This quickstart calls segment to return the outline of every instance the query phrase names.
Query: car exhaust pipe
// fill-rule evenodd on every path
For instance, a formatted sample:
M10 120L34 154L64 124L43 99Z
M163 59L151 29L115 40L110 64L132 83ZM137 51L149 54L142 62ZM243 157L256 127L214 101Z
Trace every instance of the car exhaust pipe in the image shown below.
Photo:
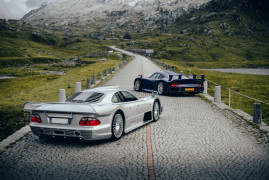
M78 136L80 136L81 135L79 131L75 131L75 135Z
M44 133L44 129L41 129L39 130L42 135Z

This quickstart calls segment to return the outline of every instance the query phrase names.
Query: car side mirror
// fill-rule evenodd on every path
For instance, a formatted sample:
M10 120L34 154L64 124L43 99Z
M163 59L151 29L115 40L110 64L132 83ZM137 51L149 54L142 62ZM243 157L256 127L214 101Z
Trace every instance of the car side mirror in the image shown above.
M157 91L153 91L152 93L152 97L154 97L158 95L158 92Z
M139 78L142 78L144 76L141 74L137 76L141 77Z

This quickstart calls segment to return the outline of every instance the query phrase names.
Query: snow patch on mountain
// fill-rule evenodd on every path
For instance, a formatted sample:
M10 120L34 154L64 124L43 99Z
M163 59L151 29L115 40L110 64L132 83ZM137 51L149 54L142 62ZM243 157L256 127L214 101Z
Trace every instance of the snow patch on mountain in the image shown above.
M49 27L70 26L86 26L97 29L108 30L119 28L128 30L143 31L159 28L166 29L168 25L174 22L176 18L185 13L192 8L198 8L203 4L208 2L210 0L56 0L58 1L43 4L40 8L33 10L24 16L22 20L34 25Z

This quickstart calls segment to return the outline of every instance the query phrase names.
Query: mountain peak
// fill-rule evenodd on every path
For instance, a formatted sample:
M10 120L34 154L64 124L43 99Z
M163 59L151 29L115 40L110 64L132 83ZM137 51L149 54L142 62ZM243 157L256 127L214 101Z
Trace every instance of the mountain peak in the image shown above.
M203 4L208 2L210 0L74 0L59 0L54 2L43 4L40 8L31 11L22 18L22 20L31 24L46 27L50 27L73 26L73 27L84 26L93 29L111 30L117 28L128 30L133 30L138 32L155 29L160 27L164 29L170 24L174 22L177 18L191 9L200 7Z

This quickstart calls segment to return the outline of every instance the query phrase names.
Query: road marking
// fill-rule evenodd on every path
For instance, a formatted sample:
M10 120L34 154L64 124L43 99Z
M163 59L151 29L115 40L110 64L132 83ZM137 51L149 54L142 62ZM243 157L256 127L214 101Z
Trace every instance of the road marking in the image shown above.
M149 180L155 180L154 166L153 161L152 145L151 144L151 129L150 124L147 124L146 128L147 132L147 141L146 139L147 147L147 160L148 174Z
M153 160L153 155L151 141L151 129L150 124L147 124L146 129L146 136L147 152L147 162L148 172L148 176L149 180L155 180L155 176ZM140 58L141 67L142 71L142 75L144 76L144 72L143 68L142 61ZM144 96L145 98L146 94L144 91Z

